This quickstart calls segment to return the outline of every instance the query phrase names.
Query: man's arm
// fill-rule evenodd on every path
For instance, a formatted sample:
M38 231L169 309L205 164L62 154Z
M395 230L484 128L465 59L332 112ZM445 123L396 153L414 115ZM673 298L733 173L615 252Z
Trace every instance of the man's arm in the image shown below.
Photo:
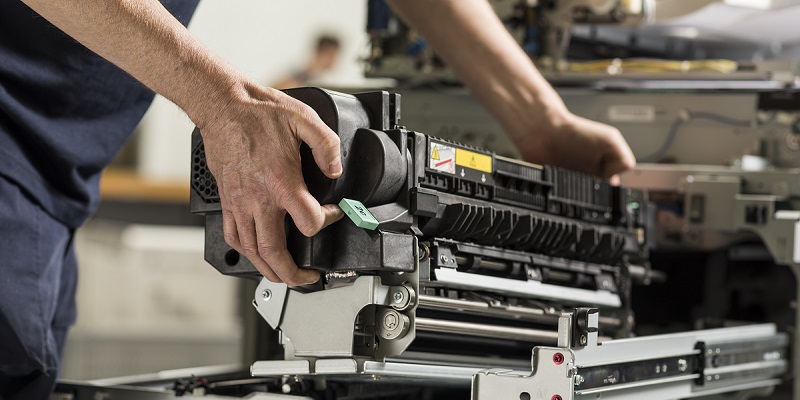
M499 20L486 0L388 0L395 11L416 28L432 45L437 52L455 71L479 101L497 118L525 158L530 161L565 167L608 178L617 173L632 168L636 160L618 130L612 127L576 116L568 111L559 96L545 80Z
M152 89L179 105L202 131L208 164L217 181L222 205L225 240L250 260L266 278L295 285L314 282L319 278L316 272L297 268L285 246L284 217L288 211L302 233L311 236L343 215L336 205L321 206L309 193L304 183L300 165L299 146L303 141L312 148L315 161L328 177L337 178L342 171L338 136L323 123L312 109L280 92L255 84L206 49L156 0L73 0L69 1L23 0L35 11L87 47L118 66Z

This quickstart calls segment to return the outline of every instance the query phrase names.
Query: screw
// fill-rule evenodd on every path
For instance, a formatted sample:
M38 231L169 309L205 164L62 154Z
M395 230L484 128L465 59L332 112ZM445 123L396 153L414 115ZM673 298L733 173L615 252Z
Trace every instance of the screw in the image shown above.
M404 300L404 296L402 292L400 291L396 291L393 295L393 299L395 303L400 303Z
M562 397L559 395L553 395L551 398L551 400L562 400Z
M581 335L579 339L579 341L582 346L587 344L587 342L588 340L586 335Z
M440 259L441 263L445 264L448 263L448 257L444 255L440 256Z
M265 301L269 301L271 298L272 294L270 290L269 289L265 289L262 293L262 299Z
M678 362L678 368L680 372L683 372L687 370L688 366L688 364L686 360L684 359L679 359Z
M552 358L554 363L557 365L559 365L563 363L564 361L564 357L562 353L555 353Z

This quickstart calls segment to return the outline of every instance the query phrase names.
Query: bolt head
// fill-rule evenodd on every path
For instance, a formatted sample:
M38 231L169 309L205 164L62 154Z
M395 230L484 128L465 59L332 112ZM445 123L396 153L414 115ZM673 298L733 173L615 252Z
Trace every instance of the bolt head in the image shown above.
M562 400L562 397L559 395L553 395L551 398L551 400Z
M555 353L552 358L553 362L557 365L559 365L563 363L564 361L564 357L562 353Z
M445 265L448 261L448 257L444 255L442 255L441 257L440 255L440 259L441 263L445 263Z
M585 335L581 335L579 339L580 344L582 345L586 345L588 341L587 336Z
M272 294L270 290L269 289L265 289L262 293L262 299L265 301L269 301L271 298Z
M383 321L385 327L389 329L393 329L397 327L398 323L398 320L395 314L386 314Z
M395 291L393 295L393 299L395 303L399 303L403 301L404 297L403 293L399 291Z

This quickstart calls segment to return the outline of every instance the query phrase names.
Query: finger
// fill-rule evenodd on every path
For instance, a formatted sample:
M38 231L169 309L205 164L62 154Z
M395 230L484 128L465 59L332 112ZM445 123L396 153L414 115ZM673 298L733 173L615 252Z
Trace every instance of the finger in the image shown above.
M242 251L237 229L235 218L232 212L228 208L223 207L222 213L223 225L223 236L226 243L233 248L241 253Z
M604 163L603 170L603 176L607 179L616 174L627 171L635 167L636 163L636 159L632 151L622 135L618 130L614 129L610 133L610 149Z
M305 106L301 124L299 124L296 135L311 148L315 162L325 175L332 179L338 178L342 173L342 167L340 149L340 140L337 134L332 131L328 126L324 124L314 110L307 106Z
M269 265L271 270L284 282L291 286L315 283L320 279L319 274L315 271L304 269L299 269L294 262L286 247L286 242L284 228L284 213L278 213L265 210L255 220L259 256Z
M291 217L295 225L305 236L310 237L316 234L323 228L334 221L328 221L336 215L329 216L326 213L332 214L332 211L326 211L312 195L307 190L305 184L301 184L301 186L287 196L286 200L282 202L284 207Z
M333 204L330 204L322 206L322 210L324 217L324 223L322 229L326 228L333 223L339 220L344 216L344 211L338 206Z
M620 176L615 174L609 178L609 183L613 186L619 186L621 185L621 181Z
M258 249L258 244L255 220L250 216L242 213L236 215L236 220L237 234L240 244L239 252L246 256L261 274L267 279L275 283L279 283L283 281L274 272L270 267L268 263L261 258Z
M603 160L601 169L603 178L609 179L613 176L631 169L635 166L635 159L631 151L627 148L627 144L626 147L621 149L617 148L618 151Z

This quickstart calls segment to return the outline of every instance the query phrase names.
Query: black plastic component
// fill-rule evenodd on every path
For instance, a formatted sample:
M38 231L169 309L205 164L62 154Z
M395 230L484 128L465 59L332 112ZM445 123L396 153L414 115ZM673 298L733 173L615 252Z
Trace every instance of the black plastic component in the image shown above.
M414 215L424 217L433 217L437 214L438 206L438 196L428 193L414 193L411 198L411 204L412 206L411 211Z
M758 110L777 111L796 111L800 110L800 91L786 89L788 90L774 91L766 91L758 93Z
M406 148L399 149L384 132L367 129L358 129L353 140L350 155L350 162L357 167L347 171L349 176L343 176L338 180L346 180L352 187L345 192L348 198L357 199L367 206L384 204L395 199L406 180L407 174L407 164L404 158Z
M561 169L525 163L497 156L486 151L408 131L400 127L400 96L384 92L349 95L313 88L298 88L285 92L312 107L324 122L340 136L343 173L338 180L327 179L316 165L309 148L301 147L303 174L309 191L322 203L336 203L344 197L362 201L380 224L375 232L361 229L346 220L337 222L311 238L303 236L288 217L286 222L287 246L298 266L320 270L411 271L416 259L415 239L447 243L448 251L459 256L456 264L434 266L455 268L473 273L486 273L518 279L529 279L529 273L545 282L595 289L616 290L613 277L600 266L618 266L626 254L647 255L646 243L640 243L641 232L649 230L645 194L611 186L600 179ZM208 170L201 136L196 130L192 139L192 212L206 214L206 259L224 274L255 277L259 274L249 261L231 249L223 240L219 199L214 179ZM447 152L452 164L444 168L434 156L434 146Z
M696 343L695 348L698 352L696 369L697 369L698 376L694 381L696 385L700 386L704 386L706 381L705 376L705 367L708 361L707 356L707 347L706 343L701 341Z
M749 204L745 206L745 222L749 224L756 225L765 225L768 221L768 211L766 205Z
M591 315L598 313L598 310L594 308L578 307L573 312L572 341L572 348L580 348L586 346L588 342L589 333L595 333L598 331L597 327L590 326L589 321Z

